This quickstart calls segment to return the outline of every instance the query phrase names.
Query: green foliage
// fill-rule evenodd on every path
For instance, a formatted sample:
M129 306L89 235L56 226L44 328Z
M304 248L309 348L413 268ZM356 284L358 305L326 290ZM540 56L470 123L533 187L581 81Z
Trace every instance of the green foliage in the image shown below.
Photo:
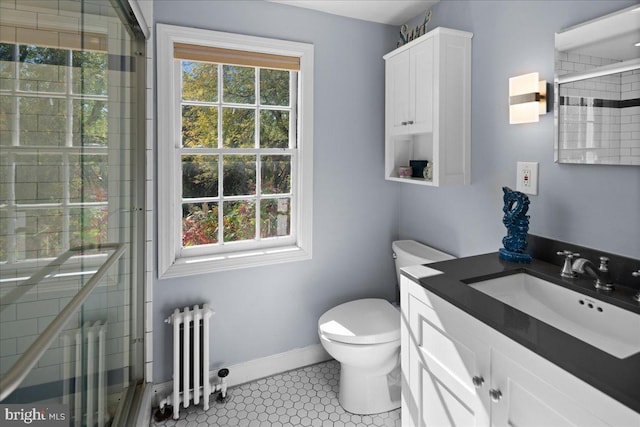
M291 158L287 155L266 155L261 157L262 164L261 171L261 181L262 185L261 190L263 194L274 194L289 193L291 190Z
M218 207L217 203L211 204L203 203L199 205L195 204L187 204L183 205L182 238L182 244L184 247L208 244L213 244L218 242Z
M0 43L0 61L13 61L13 55L14 45L12 44L4 43Z
M260 69L260 101L262 105L281 106L289 106L289 92L290 72L282 70Z
M222 148L254 148L258 130L260 148L290 148L289 132L290 112L282 109L290 104L290 71L260 69L259 88L260 107L256 109L256 68L222 65L222 102L239 105L222 107L222 122L218 123L218 107L211 105L194 105L199 102L218 103L218 64L182 61L182 146L186 148L218 148L218 128L222 127ZM290 154L276 155L222 155L221 159L216 155L182 155L182 195L184 199L209 197L218 198L218 162L222 161L223 196L254 196L256 192L258 163L260 163L261 194L288 194L291 190L291 158ZM218 202L184 203L183 208L183 247L218 243L219 225ZM256 239L256 202L254 198L223 202L222 237L224 242ZM259 231L261 237L272 237L290 233L290 199L273 199L260 200ZM259 111L260 128L256 129L256 111Z
M218 102L218 64L202 63L182 61L182 96L183 100L210 102Z
M77 210L71 217L70 232L71 230L70 243L70 247L94 243L103 243L107 242L107 229L106 225L108 220L108 208L83 208Z
M183 171L182 180L182 198L218 197L218 156L194 155L182 155L182 167Z
M223 100L225 103L250 104L255 104L255 68L251 67L247 67L223 65Z
M67 63L67 51L62 49L50 48L35 46L31 46L21 45L19 49L19 62L24 63L29 63L43 65L52 65L65 66Z
M223 169L224 173L223 180L223 186L224 196L248 195L252 195L256 193L256 157L251 155L247 156L233 155L222 156L224 160Z
M260 110L260 146L264 148L289 148L289 111L273 110Z
M218 107L183 105L182 110L182 143L183 147L194 148L217 148L218 142Z
M224 148L253 148L255 145L255 110L244 108L223 108L223 132Z
M225 242L250 240L255 238L255 202L249 200L245 201L238 201L224 202L224 224L223 237Z
M260 230L262 238L275 237L279 235L288 235L290 232L290 199L286 198L281 199L263 199L261 202L261 225Z
M73 85L72 88L74 93L97 95L107 95L107 56L104 52L82 51L72 51L72 58Z

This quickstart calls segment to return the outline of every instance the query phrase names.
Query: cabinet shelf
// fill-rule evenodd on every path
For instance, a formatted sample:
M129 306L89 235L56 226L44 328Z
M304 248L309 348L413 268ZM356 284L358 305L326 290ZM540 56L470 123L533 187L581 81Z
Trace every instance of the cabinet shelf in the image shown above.
M402 178L394 176L389 176L385 178L390 181L394 181L412 184L422 185L429 186L434 186L434 184L432 180L427 180L423 178L413 178L415 177Z
M471 85L471 33L439 27L384 56L385 64L385 180L432 186L470 184L470 107ZM399 178L398 167L409 166L410 160L426 160L432 164L433 180Z

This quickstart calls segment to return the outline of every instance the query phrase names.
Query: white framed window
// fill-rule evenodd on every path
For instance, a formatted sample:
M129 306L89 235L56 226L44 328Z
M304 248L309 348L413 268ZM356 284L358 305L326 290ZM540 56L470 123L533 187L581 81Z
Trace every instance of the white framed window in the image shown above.
M308 44L161 24L157 24L158 121L158 253L159 277L171 277L307 259L311 259L313 158L313 46Z

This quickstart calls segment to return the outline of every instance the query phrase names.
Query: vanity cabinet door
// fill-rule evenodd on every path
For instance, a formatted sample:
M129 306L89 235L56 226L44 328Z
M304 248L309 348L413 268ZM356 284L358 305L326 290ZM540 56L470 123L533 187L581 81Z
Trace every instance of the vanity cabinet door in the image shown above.
M489 393L493 394L491 406L492 426L496 427L519 426L552 426L556 427L569 426L589 426L593 427L602 426L614 426L599 418L586 408L580 405L569 395L562 392L555 387L541 379L539 374L534 374L530 369L534 369L536 373L540 367L528 365L529 370L520 365L510 358L492 348L491 355L491 367L492 375ZM563 379L555 376L556 382L561 383Z
M482 345L470 334L464 330L465 326L456 312L438 301L429 299L426 294L419 297L409 294L402 299L404 317L408 323L403 322L403 328L406 328L404 338L409 344L401 349L405 354L402 363L403 376L407 382L403 390L403 426L489 426L487 387L489 372L487 347ZM402 280L412 281L403 277Z

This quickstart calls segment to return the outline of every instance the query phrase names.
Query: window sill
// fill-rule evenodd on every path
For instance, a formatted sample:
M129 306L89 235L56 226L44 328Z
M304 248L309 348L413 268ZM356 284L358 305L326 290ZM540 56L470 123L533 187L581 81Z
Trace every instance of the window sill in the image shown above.
M276 264L281 263L307 260L311 259L311 252L296 246L281 247L232 253L183 258L178 259L163 272L158 275L160 279L180 277L199 274L210 273Z

